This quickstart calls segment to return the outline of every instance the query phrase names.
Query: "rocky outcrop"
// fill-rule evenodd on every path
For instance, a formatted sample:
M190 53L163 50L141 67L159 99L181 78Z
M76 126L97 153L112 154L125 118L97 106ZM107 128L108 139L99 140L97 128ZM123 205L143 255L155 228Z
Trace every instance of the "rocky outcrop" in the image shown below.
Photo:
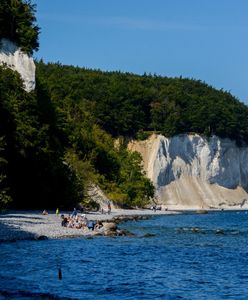
M108 198L98 185L94 184L90 184L87 189L87 193L88 197L98 204L101 211L102 209L104 213L107 213L108 207L108 203L112 204L111 205L111 207L115 207L114 203Z
M221 139L215 136L208 139L196 134L192 135L183 134L171 138L167 138L161 135L154 135L145 141L135 141L129 144L129 149L139 151L143 158L144 164L144 168L148 177L152 180L156 188L157 200L168 207L179 208L199 208L222 207L240 205L242 206L247 205L248 200L248 148L244 147L240 148L236 146L235 142L228 139Z
M5 64L10 68L18 72L23 80L24 84L24 89L28 92L32 91L35 87L35 65L33 59L25 53L18 48L16 44L7 39L0 39L0 64Z

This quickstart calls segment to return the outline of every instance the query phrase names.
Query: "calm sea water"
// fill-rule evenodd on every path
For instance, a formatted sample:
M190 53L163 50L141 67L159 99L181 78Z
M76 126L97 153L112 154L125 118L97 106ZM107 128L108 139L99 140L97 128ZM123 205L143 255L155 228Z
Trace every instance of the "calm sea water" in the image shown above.
M202 215L189 214L169 216L156 216L148 220L126 223L121 226L135 233L137 237L131 237L80 239L37 241L22 241L0 244L0 299L198 299L248 299L248 212L221 212ZM62 280L58 280L58 268L62 269Z

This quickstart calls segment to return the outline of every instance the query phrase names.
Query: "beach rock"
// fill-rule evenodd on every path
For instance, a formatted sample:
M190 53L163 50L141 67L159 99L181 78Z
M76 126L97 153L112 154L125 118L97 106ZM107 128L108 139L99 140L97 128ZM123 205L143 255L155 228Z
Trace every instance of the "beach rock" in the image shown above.
M148 238L156 236L155 234L147 233L143 235L144 238Z
M116 223L112 222L103 222L103 229L104 235L109 236L117 235L116 234L117 227Z
M224 234L224 230L220 229L216 229L218 230L215 230L215 234L218 234L223 235Z
M145 220L149 218L147 216L137 215L124 215L126 216L122 215L124 216L118 216L113 218L113 221L118 224L119 223L123 222L132 221Z
M126 230L124 230L118 229L116 223L112 222L103 222L103 234L106 236L124 236L129 235L127 236L132 236L132 233L131 233Z
M196 213L199 214L207 214L209 212L206 210L197 210Z
M39 236L35 239L40 240L46 240L49 238L47 236L43 235Z
M105 231L108 230L112 231L116 231L117 227L116 223L112 222L103 222L103 227Z
M199 233L202 231L198 228L194 227L190 229L192 230L191 231L194 233Z

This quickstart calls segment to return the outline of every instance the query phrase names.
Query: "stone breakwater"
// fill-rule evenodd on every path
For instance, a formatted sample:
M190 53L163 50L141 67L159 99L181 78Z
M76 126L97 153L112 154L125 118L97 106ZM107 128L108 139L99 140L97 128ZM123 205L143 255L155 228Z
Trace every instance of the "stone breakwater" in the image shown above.
M171 214L174 212L159 212L155 213L148 210L117 210L110 214L111 215L96 213L90 213L86 214L88 220L101 220L104 226L99 230L89 230L88 228L82 229L69 228L61 226L61 219L60 215L53 214L43 215L39 212L11 212L4 214L0 214L0 242L6 241L27 240L57 239L60 238L86 237L103 236L113 236L132 235L132 234L118 228L118 224L125 221L139 220L155 214Z

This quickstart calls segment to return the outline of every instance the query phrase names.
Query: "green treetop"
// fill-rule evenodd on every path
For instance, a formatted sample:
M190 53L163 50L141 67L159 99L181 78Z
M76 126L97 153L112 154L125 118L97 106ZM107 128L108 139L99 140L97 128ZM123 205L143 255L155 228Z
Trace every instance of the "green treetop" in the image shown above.
M35 12L35 5L32 5L30 0L0 0L0 38L6 38L14 42L25 52L29 54L32 54L34 50L38 50L39 45L38 41L39 27L35 25L36 19L34 14Z

